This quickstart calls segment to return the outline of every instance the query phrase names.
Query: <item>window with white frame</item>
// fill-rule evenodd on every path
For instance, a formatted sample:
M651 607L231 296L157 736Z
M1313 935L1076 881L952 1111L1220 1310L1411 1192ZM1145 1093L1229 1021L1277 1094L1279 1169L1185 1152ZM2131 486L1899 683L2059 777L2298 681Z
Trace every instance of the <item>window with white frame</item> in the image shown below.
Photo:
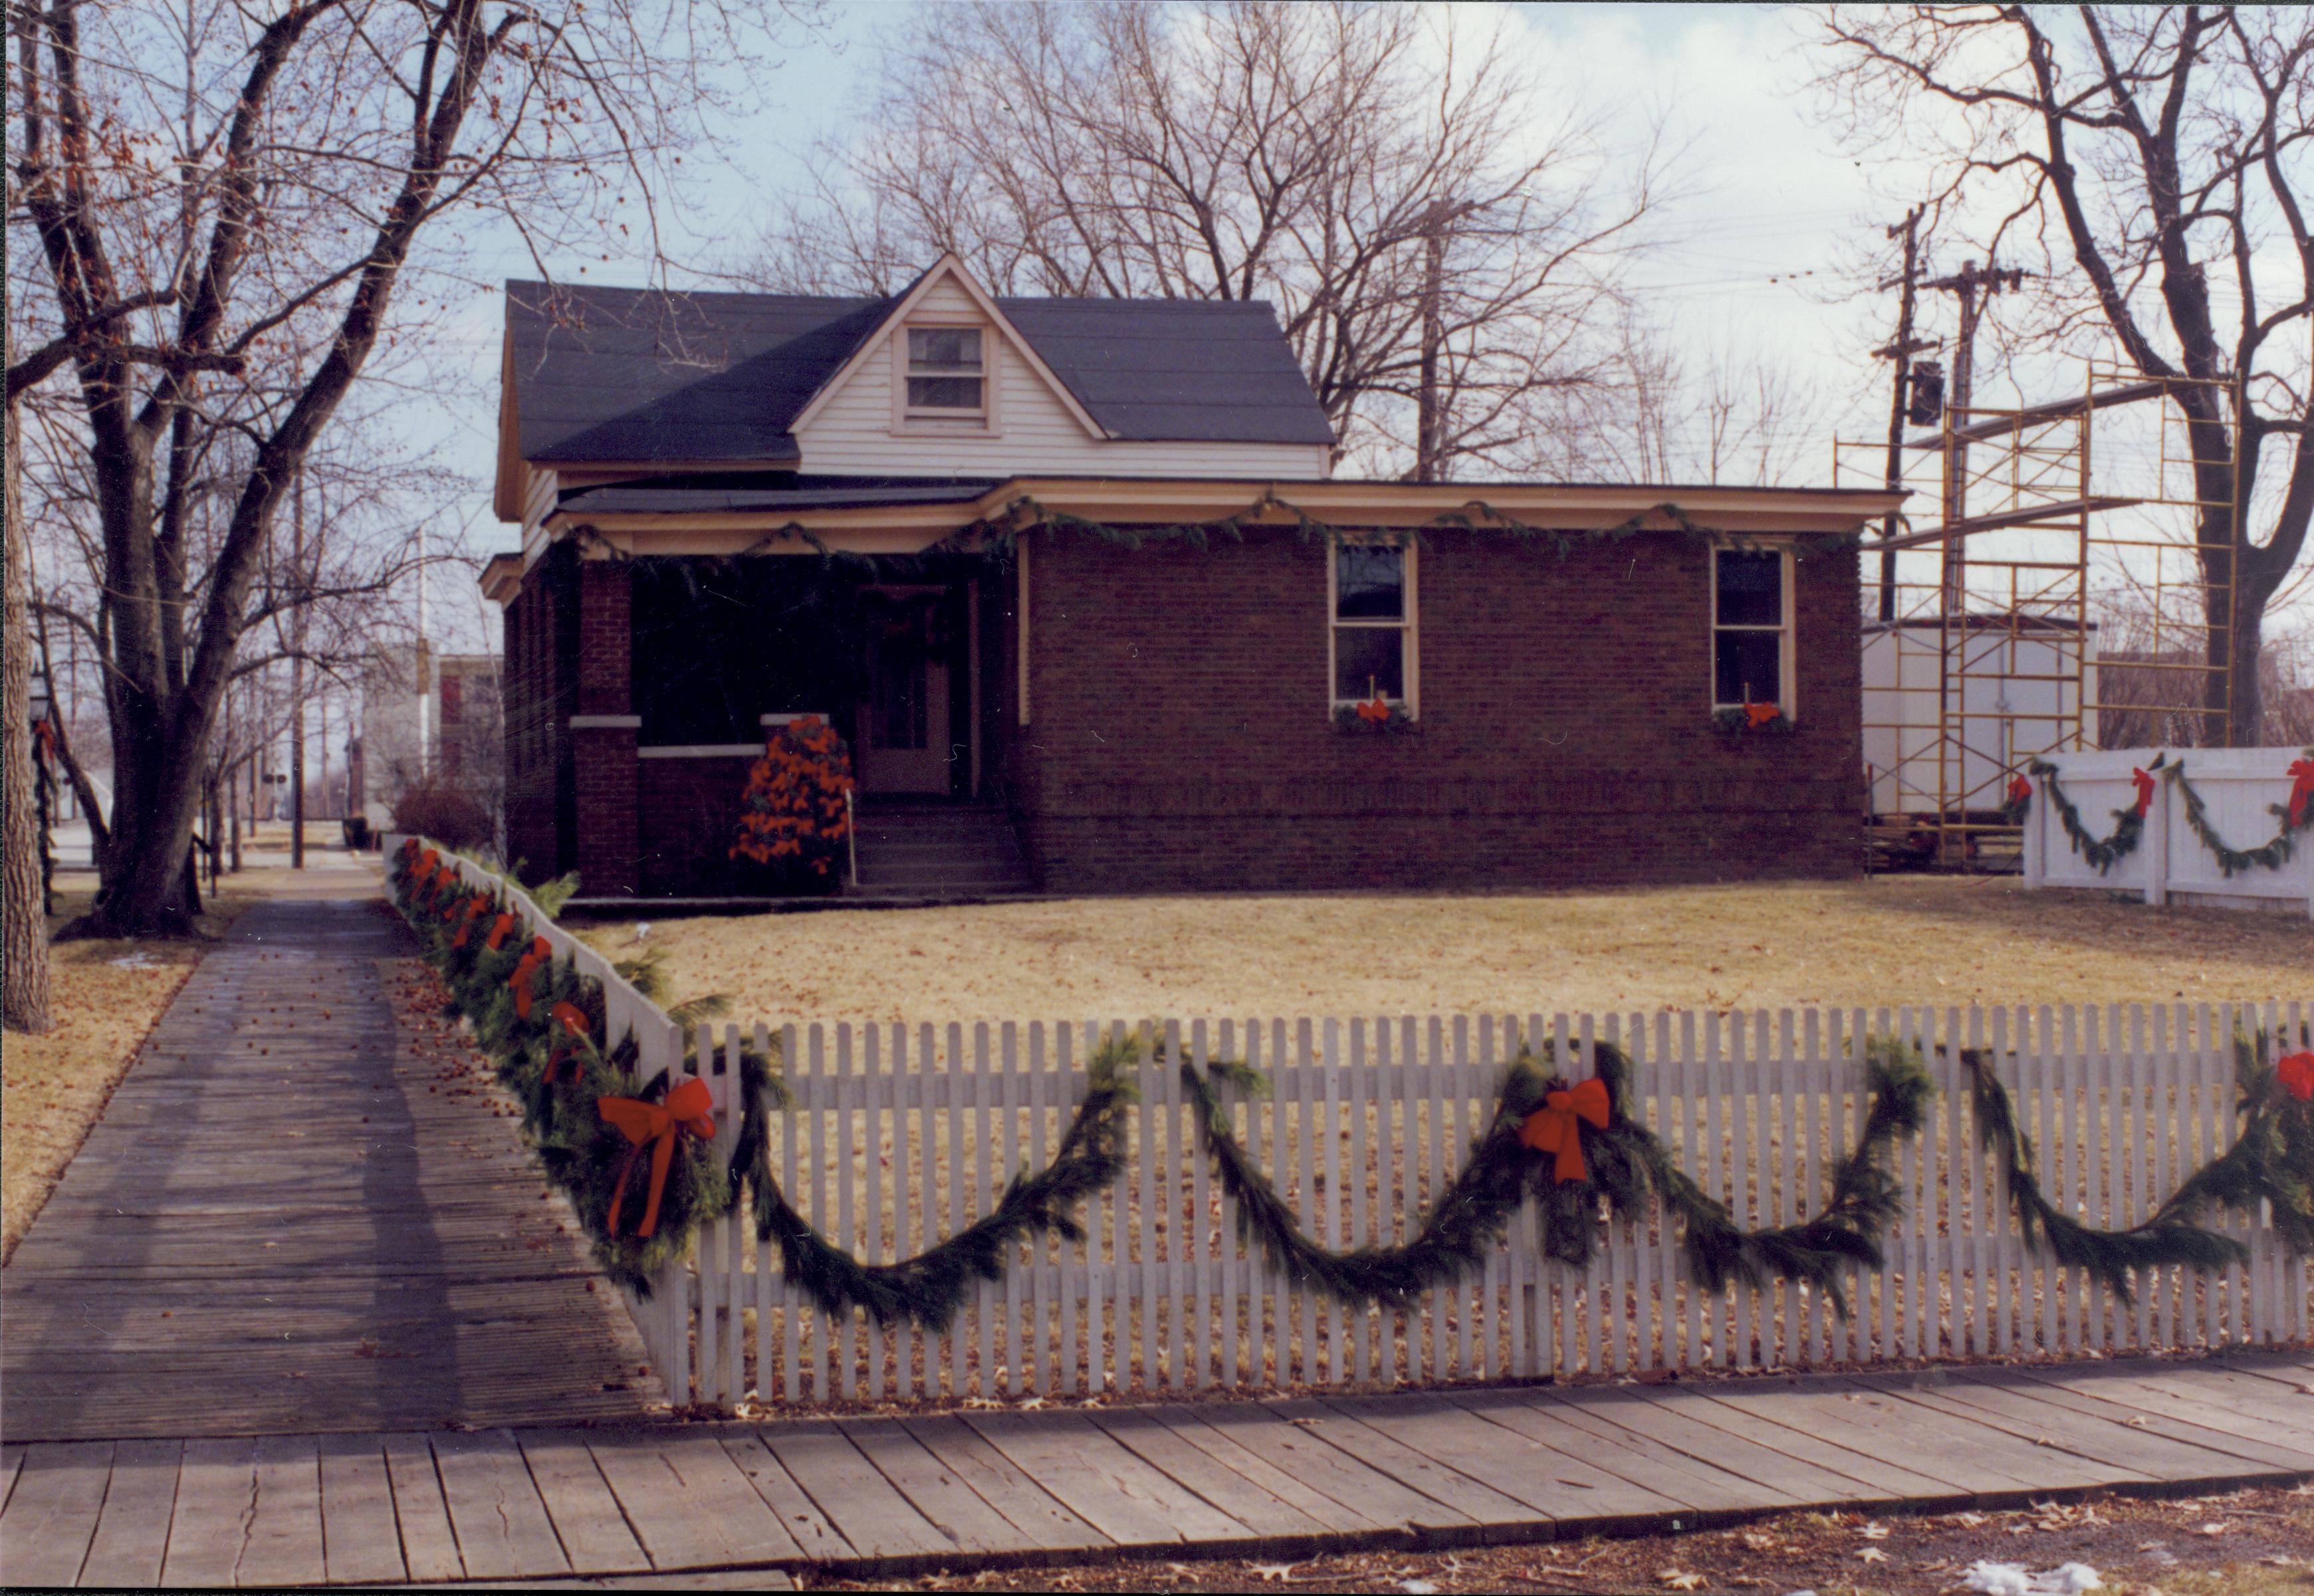
M1783 550L1721 548L1714 551L1712 595L1713 658L1713 701L1715 710L1771 702L1791 716L1791 588L1789 554Z
M978 415L985 412L985 375L982 329L966 327L910 327L906 334L905 406L909 412L933 415Z
M1335 545L1329 573L1329 669L1332 705L1337 709L1380 698L1414 712L1418 675L1414 549L1383 542L1345 542Z

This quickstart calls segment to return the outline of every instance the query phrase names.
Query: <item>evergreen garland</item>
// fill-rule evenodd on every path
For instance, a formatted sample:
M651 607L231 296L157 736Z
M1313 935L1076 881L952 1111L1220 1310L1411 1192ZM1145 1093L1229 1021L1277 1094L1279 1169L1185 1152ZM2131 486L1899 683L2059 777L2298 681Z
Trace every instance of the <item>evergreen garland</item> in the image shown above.
M2203 798L2186 778L2182 761L2169 767L2171 780L2184 798L2186 821L2190 829L2218 861L2226 877L2255 869L2278 869L2293 856L2297 833L2314 824L2314 808L2304 809L2294 824L2287 804L2274 804L2268 808L2280 821L2279 830L2268 842L2254 849L2239 850L2229 846L2210 824ZM2309 757L2314 757L2314 749L2307 750Z
M1581 1132L1587 1179L1564 1182L1519 1139L1519 1127L1556 1084L1524 1048L1506 1069L1493 1114L1452 1185L1430 1205L1413 1239L1403 1246L1329 1252L1303 1235L1285 1202L1238 1142L1213 1081L1218 1079L1255 1093L1265 1088L1260 1077L1242 1064L1219 1060L1202 1076L1186 1063L1181 1071L1206 1152L1238 1210L1239 1230L1286 1277L1340 1300L1401 1308L1432 1287L1453 1283L1479 1268L1523 1200L1531 1195L1541 1209L1545 1254L1575 1267L1587 1266L1594 1252L1602 1198L1614 1218L1642 1213L1651 1192L1682 1224L1691 1277L1714 1292L1736 1280L1755 1288L1778 1276L1806 1281L1844 1311L1843 1265L1881 1266L1880 1236L1903 1210L1903 1195L1888 1164L1894 1140L1919 1132L1933 1087L1915 1052L1877 1041L1867 1051L1866 1073L1872 1106L1859 1142L1833 1173L1830 1197L1815 1219L1788 1227L1746 1232L1721 1204L1678 1169L1667 1148L1630 1113L1630 1060L1614 1044L1600 1042L1591 1049L1596 1075L1607 1086L1612 1109L1605 1127Z
M2059 780L2058 767L2047 761L2036 759L2027 766L2032 775L2045 780L2047 793L2075 850L2102 875L2137 849L2143 836L2144 816L2133 807L2115 810L2115 830L2103 840L2093 836L2083 825L2077 807L2066 797ZM2164 769L2165 754L2158 756L2150 769L2157 773Z
M1267 489L1243 509L1214 520L1150 526L1118 526L1053 508L1025 493L1013 497L998 513L964 527L932 546L939 552L991 550L1006 558L1023 534L1035 530L1078 533L1128 551L1158 542L1177 542L1202 551L1218 538L1241 542L1248 528L1267 525L1271 513L1291 517L1299 540L1333 545L1371 535L1335 526ZM1674 501L1656 504L1609 528L1573 528L1532 525L1475 497L1461 509L1442 512L1397 534L1418 545L1426 544L1427 533L1449 530L1514 538L1550 545L1563 560L1581 546L1618 544L1636 535L1668 529L1648 525L1656 518L1669 521L1671 529L1715 546L1761 547L1757 541L1697 523ZM1800 533L1778 540L1823 553L1854 549L1862 540L1859 533ZM774 535L801 536L826 553L825 546L799 525L791 524Z
M1051 1233L1074 1243L1086 1234L1073 1210L1079 1202L1114 1183L1125 1168L1125 1115L1135 1095L1121 1071L1133 1056L1130 1042L1119 1037L1096 1050L1087 1060L1088 1089L1049 1164L1031 1176L1025 1168L1011 1177L993 1211L929 1250L892 1265L866 1265L834 1246L795 1212L770 1174L768 1127L761 1092L743 1080L747 1107L731 1166L734 1182L751 1195L759 1238L778 1244L783 1274L829 1314L861 1308L879 1325L909 1321L936 1335L945 1330L977 1281L1001 1279L1014 1245L1032 1234Z
M662 1102L671 1083L663 1071L636 1091L630 1086L638 1053L631 1035L607 1045L602 990L565 957L535 965L528 1015L520 1013L508 981L531 951L536 930L518 917L496 949L488 946L503 899L423 866L421 850L407 846L390 866L389 882L398 904L484 1052L493 1059L496 1074L522 1104L524 1125L549 1178L567 1194L605 1274L642 1298L650 1295L650 1277L685 1255L697 1225L729 1211L731 1184L704 1142L678 1133L654 1234L646 1239L633 1234L646 1192L631 1189L618 1235L610 1233L607 1218L634 1144L599 1114L598 1098L626 1096ZM565 1003L584 1017L585 1031L576 1036L555 1011ZM559 1050L564 1055L554 1083L544 1078Z
M2236 1040L2239 1133L2232 1148L2187 1177L2147 1221L2125 1231L2087 1228L2046 1199L2038 1184L2029 1137L2017 1122L2013 1098L1994 1072L1991 1050L1964 1047L1958 1055L1968 1078L1979 1146L1998 1160L2025 1240L2067 1266L2085 1271L2112 1291L2124 1305L2133 1301L2137 1272L2177 1265L2206 1273L2248 1262L2248 1250L2239 1240L2200 1228L2199 1218L2212 1205L2254 1214L2260 1198L2270 1203L2274 1228L2293 1253L2314 1251L2314 1112L2282 1089L2264 1036Z
M1014 1174L992 1212L923 1254L890 1265L864 1265L830 1244L796 1212L770 1175L769 1110L790 1101L774 1062L746 1048L739 1053L740 1128L729 1165L719 1167L705 1142L679 1134L653 1237L609 1233L607 1219L635 1146L597 1110L599 1097L626 1095L662 1102L671 1084L665 1071L628 1095L638 1051L632 1034L606 1045L603 990L566 958L534 963L529 1012L521 1012L508 982L533 950L534 929L501 910L502 897L424 863L414 843L391 861L393 895L502 1080L516 1093L543 1166L570 1196L605 1273L644 1297L652 1274L684 1257L697 1227L751 1196L759 1237L780 1245L783 1270L824 1309L945 1330L976 1281L1001 1278L1012 1247L1034 1233L1082 1239L1075 1206L1121 1176L1135 1044L1117 1036L1088 1058L1088 1089L1048 1166ZM1238 1229L1287 1278L1342 1301L1399 1307L1479 1270L1527 1197L1541 1208L1545 1255L1579 1269L1593 1260L1602 1216L1637 1218L1653 1196L1681 1226L1691 1279L1710 1292L1785 1278L1807 1282L1846 1314L1841 1271L1882 1266L1881 1237L1903 1207L1888 1154L1897 1137L1919 1133L1934 1089L1915 1049L1877 1038L1865 1048L1866 1124L1855 1148L1834 1168L1824 1209L1801 1224L1749 1231L1674 1163L1669 1150L1630 1114L1630 1061L1612 1043L1593 1044L1592 1064L1610 1099L1606 1125L1579 1129L1586 1177L1565 1182L1520 1137L1521 1124L1560 1082L1525 1048L1506 1067L1493 1114L1452 1185L1431 1205L1409 1244L1330 1252L1314 1244L1236 1137L1216 1081L1258 1095L1267 1084L1256 1071L1229 1060L1180 1069L1205 1151L1238 1209ZM2033 1151L1986 1052L1963 1049L1981 1147L2000 1159L2026 1239L2132 1301L2135 1271L2176 1264L2208 1272L2246 1261L2242 1245L2195 1223L2210 1205L2252 1212L2262 1200L2290 1249L2314 1253L2314 1104L2287 1090L2263 1034L2236 1039L2240 1130L2231 1149L2189 1177L2148 1221L2127 1231L2090 1230L2048 1202L2033 1174ZM2079 843L2078 822L2047 766L2036 763ZM684 1006L686 1048L693 1026L718 1000ZM656 969L645 959L632 972L656 994Z

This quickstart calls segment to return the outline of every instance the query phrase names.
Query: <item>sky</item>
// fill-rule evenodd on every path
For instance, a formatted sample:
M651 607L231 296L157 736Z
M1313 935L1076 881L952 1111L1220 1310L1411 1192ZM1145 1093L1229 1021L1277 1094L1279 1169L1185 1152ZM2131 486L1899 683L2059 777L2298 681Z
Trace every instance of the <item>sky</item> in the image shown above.
M1873 290L1874 254L1886 251L1885 227L1902 219L1909 172L1842 150L1809 83L1821 60L1803 39L1806 19L1788 10L1749 5L1524 4L1506 8L1459 7L1458 24L1502 25L1541 78L1546 107L1566 94L1600 110L1614 130L1630 137L1660 117L1674 149L1674 199L1659 212L1635 284L1691 376L1711 364L1762 360L1784 372L1811 401L1815 436L1797 451L1790 481L1812 484L1857 481L1852 462L1835 477L1833 439L1886 436L1890 373L1870 352L1892 334L1895 295ZM721 265L742 254L765 214L763 196L800 186L804 155L817 138L840 134L871 85L877 39L922 0L838 1L811 35L792 40L776 66L753 67L764 110L732 132L730 153L673 212L676 255ZM444 346L473 376L428 416L440 461L469 472L477 485L464 525L464 551L475 557L512 545L515 529L494 520L489 503L502 304L478 285L536 271L515 241L481 239L474 262L475 293L455 313ZM433 627L453 648L496 639L495 616L456 573L437 578ZM624 284L645 280L643 261L549 260L555 276ZM1950 299L1923 299L1929 333L1949 331Z

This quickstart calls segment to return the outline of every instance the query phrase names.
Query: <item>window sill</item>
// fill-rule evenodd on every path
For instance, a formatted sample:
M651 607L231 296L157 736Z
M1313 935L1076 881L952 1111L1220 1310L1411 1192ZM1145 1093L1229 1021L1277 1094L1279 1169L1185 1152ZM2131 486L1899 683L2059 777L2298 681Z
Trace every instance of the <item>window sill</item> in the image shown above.
M1792 717L1779 706L1772 716L1763 719L1757 718L1752 711L1767 706L1719 706L1712 711L1711 723L1718 731L1735 737L1787 736L1797 728Z
M1418 734L1421 725L1402 704L1391 703L1385 718L1361 713L1361 705L1355 703L1342 703L1335 707L1330 724L1336 732L1349 735L1377 736Z

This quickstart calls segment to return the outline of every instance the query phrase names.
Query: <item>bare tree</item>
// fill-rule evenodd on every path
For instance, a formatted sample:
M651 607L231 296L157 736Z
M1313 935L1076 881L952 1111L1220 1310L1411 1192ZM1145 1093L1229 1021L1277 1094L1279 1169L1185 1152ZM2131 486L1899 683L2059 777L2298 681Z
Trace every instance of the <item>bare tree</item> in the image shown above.
M2165 400L2184 412L2194 459L2196 558L2206 590L2232 599L2210 604L2206 646L2212 741L2254 745L2263 726L2261 645L2265 609L2302 551L2314 502L2314 415L2309 402L2308 339L2314 306L2314 239L2305 207L2314 179L2306 161L2314 106L2314 12L2292 7L2137 8L1919 5L1832 8L1822 14L1823 40L1837 62L1825 80L1859 145L1936 156L1939 223L1969 236L1983 256L2039 272L2038 329L2047 346L2080 353L2115 351L2148 378L2173 380ZM2261 474L2279 453L2279 490L2262 490Z
M531 4L519 0L296 0L265 15L222 0L19 3L9 8L13 59L8 201L12 296L71 376L102 553L102 657L116 792L95 923L107 931L141 935L181 927L189 912L186 860L212 728L252 616L275 517L293 477L395 324L396 296L423 237L447 213L488 209L543 243L626 233L618 178L640 178L647 214L661 160L699 136L701 112L725 100L715 69L745 56L773 18L746 0L661 7L632 0ZM195 569L187 529L195 483L213 471L222 510L206 567ZM204 421L243 440L227 472L216 452L199 459Z
M5 408L5 519L0 535L4 541L4 615L0 621L0 710L6 721L0 732L0 757L4 757L4 837L0 840L0 1025L37 1034L50 1028L48 934L35 826L31 735L29 715L30 631L28 627L25 533L21 507L17 408L12 401Z
M755 279L789 291L891 293L938 253L953 250L1001 294L1269 300L1347 449L1364 451L1378 469L1435 480L1497 469L1525 449L1548 395L1607 380L1621 278L1659 193L1665 155L1653 135L1619 148L1604 119L1544 100L1497 31L1477 40L1408 6L1258 4L1011 5L983 3L923 8L878 76L884 88L852 140L823 150L815 189L771 231Z

